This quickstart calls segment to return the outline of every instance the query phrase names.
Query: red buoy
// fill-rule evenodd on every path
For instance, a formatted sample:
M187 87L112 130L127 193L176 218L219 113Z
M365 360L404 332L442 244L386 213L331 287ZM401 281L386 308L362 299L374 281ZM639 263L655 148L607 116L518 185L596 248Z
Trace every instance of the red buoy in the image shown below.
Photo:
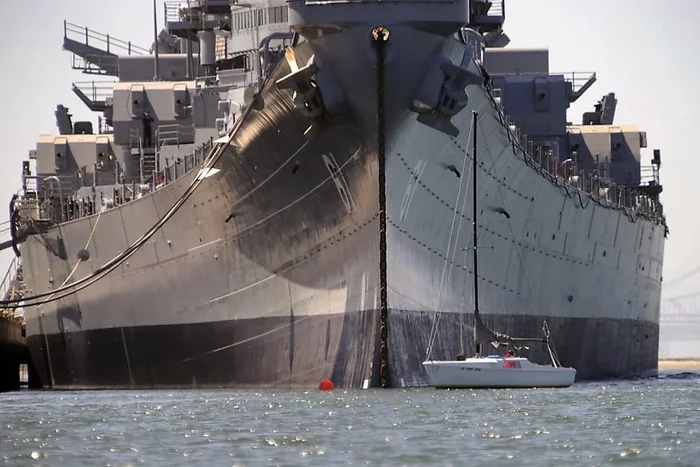
M325 391L326 390L332 390L334 389L334 385L332 381L328 379L324 379L320 382L319 386L319 390Z

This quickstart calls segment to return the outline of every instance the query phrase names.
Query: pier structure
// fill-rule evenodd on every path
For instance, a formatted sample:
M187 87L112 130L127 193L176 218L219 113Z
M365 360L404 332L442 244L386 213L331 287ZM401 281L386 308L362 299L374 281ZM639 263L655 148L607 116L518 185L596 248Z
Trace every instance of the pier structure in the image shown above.
M20 389L20 365L28 363L28 354L26 344L26 335L24 319L21 308L0 308L0 392ZM5 301L23 297L24 291L24 286L20 261L15 257L9 267L0 286L0 295Z

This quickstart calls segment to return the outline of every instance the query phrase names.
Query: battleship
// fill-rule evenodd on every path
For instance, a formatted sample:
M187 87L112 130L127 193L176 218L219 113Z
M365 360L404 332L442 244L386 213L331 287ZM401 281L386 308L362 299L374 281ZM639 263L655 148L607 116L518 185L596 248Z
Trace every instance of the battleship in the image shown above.
M511 49L505 29L506 7L504 1L466 0L323 0L256 1L194 0L155 5L154 42L151 50L65 22L63 48L72 55L72 67L101 80L73 83L73 91L97 116L97 122L74 121L66 106L56 106L57 135L40 135L22 166L22 187L10 201L12 246L21 265L23 296L2 301L2 305L22 308L32 369L43 388L311 387L328 378L339 388L429 386L422 364L430 341L433 358L444 359L473 351L471 239L472 206L479 206L479 306L484 324L509 335L537 335L546 319L562 365L576 368L579 380L631 376L657 372L663 250L668 231L660 199L661 151L654 149L650 165L642 165L647 133L613 121L618 99L610 91L577 125L567 120L567 109L595 84L596 73L550 72L548 49ZM480 149L477 165L470 150L472 115L478 114ZM478 204L470 196L470 170L479 170ZM532 347L527 358L543 363L548 357Z

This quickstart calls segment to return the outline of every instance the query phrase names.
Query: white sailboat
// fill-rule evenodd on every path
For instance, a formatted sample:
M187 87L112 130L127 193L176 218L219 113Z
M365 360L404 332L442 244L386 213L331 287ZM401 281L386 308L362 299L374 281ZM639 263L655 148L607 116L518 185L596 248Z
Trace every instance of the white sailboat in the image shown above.
M433 386L440 389L457 388L524 388L547 387L570 387L575 379L576 369L561 367L551 344L549 330L546 322L543 323L544 339L514 338L490 330L481 320L479 313L478 291L477 230L477 126L478 114L473 112L473 259L475 311L474 341L476 345L476 358L463 358L450 361L430 359L430 346L428 359L422 363ZM496 347L530 343L541 343L546 345L551 361L551 365L541 365L533 363L526 358L516 357L510 353L505 356L494 355L485 357L479 356L480 342L488 342Z

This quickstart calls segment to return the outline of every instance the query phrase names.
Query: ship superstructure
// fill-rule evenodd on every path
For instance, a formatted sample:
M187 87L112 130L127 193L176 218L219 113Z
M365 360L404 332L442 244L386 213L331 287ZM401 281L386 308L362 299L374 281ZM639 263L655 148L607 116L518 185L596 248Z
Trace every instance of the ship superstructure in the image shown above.
M550 73L548 51L508 49L503 2L429 0L326 2L303 0L240 3L194 1L165 4L165 26L150 51L65 23L64 48L74 54L74 68L118 79L108 84L73 84L77 97L100 115L98 125L72 121L68 108L57 106L58 135L41 135L23 166L22 190L12 202L13 247L20 255L26 288L24 309L32 363L45 387L308 386L330 377L338 387L417 386L429 384L421 365L430 336L435 335L434 356L450 357L471 347L469 232L471 198L467 190L471 111L478 110L483 151L479 160L480 245L492 247L480 257L481 313L487 324L511 334L533 333L547 320L563 364L576 367L581 378L644 374L656 370L661 272L666 225L659 199L660 152L655 150L650 171L641 165L646 133L614 123L616 96L608 93L578 126L567 122L567 108L594 84L595 73Z

